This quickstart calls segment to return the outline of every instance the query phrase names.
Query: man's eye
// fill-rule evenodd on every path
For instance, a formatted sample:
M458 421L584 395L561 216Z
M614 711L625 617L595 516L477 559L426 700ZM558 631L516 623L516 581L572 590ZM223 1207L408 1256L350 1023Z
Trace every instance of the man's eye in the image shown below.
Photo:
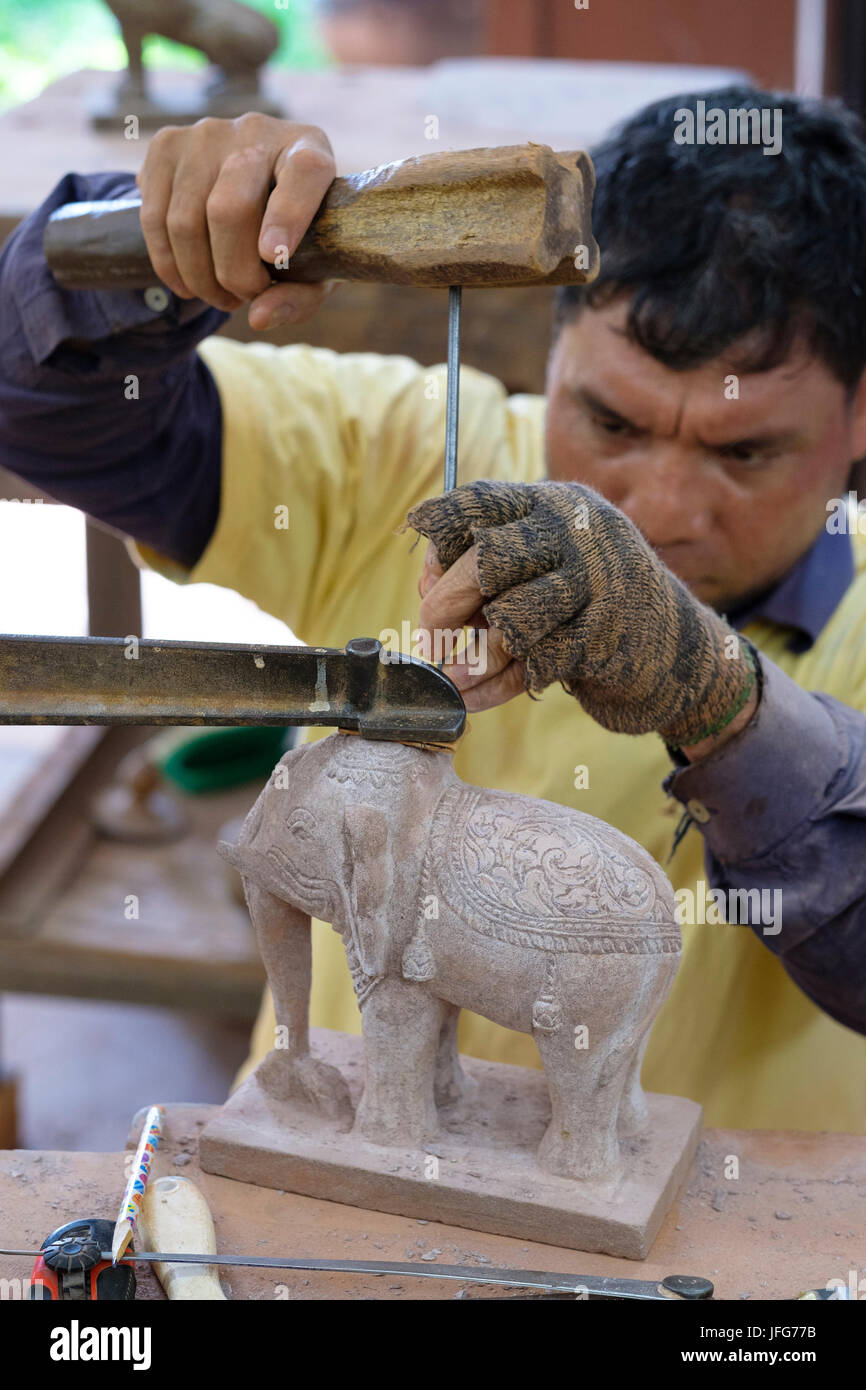
M604 432L613 435L622 435L628 433L629 427L626 422L619 420L608 418L597 417L596 422Z
M753 463L757 461L759 457L758 451L754 447L747 444L735 444L724 448L719 451L724 458L737 462L748 463Z

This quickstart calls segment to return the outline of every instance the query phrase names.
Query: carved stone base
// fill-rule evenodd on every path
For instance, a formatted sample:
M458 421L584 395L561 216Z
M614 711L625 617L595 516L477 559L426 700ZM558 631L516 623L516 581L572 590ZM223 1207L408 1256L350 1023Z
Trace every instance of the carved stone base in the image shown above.
M549 1105L545 1076L539 1071L461 1058L471 1092L469 1100L440 1113L443 1127L437 1140L422 1152L381 1147L344 1131L300 1105L275 1100L264 1093L253 1073L201 1133L200 1156L202 1170L245 1182L357 1206L586 1251L636 1259L645 1258L691 1162L701 1127L701 1106L681 1097L648 1094L650 1123L643 1135L622 1143L625 1175L618 1184L581 1183L543 1173L535 1163L535 1150L548 1121ZM356 1105L363 1083L363 1051L360 1037L313 1029L313 1053L342 1070Z

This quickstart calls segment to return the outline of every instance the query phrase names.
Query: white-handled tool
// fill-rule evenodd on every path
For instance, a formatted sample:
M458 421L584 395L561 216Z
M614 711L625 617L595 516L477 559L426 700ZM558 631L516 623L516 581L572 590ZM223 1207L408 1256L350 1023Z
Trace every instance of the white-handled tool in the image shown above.
M151 1180L146 1190L139 1218L140 1239L152 1250L186 1254L216 1254L216 1237L210 1210L202 1193L188 1178L173 1175ZM169 1300L226 1300L214 1266L154 1262L154 1268Z

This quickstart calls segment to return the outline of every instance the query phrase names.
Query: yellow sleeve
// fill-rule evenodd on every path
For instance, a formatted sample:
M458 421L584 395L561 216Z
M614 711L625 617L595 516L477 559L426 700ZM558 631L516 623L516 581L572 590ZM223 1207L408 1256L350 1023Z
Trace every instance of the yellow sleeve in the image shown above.
M234 589L286 623L305 641L322 641L317 632L358 584L370 585L387 546L413 504L441 491L444 462L445 366L426 368L406 357L341 353L300 345L245 344L214 336L198 349L216 379L223 416L223 463L220 513L215 531L199 562L188 572L145 545L130 543L132 557L178 582L209 582ZM542 476L542 397L508 397L499 381L466 367L461 372L459 482L485 476L530 481Z

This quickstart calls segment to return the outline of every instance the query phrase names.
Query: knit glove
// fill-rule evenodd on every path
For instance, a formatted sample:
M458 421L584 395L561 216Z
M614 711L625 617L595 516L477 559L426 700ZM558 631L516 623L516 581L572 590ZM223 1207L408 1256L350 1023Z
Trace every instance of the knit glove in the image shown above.
M757 654L711 609L698 601L658 558L629 518L594 491L578 483L513 484L478 480L421 503L408 514L407 524L433 542L441 565L447 570L472 544L476 545L485 620L502 633L506 654L523 664L526 689L535 693L558 681L600 725L615 731L634 734L657 731L672 748L698 743L722 730L746 704L757 679Z

